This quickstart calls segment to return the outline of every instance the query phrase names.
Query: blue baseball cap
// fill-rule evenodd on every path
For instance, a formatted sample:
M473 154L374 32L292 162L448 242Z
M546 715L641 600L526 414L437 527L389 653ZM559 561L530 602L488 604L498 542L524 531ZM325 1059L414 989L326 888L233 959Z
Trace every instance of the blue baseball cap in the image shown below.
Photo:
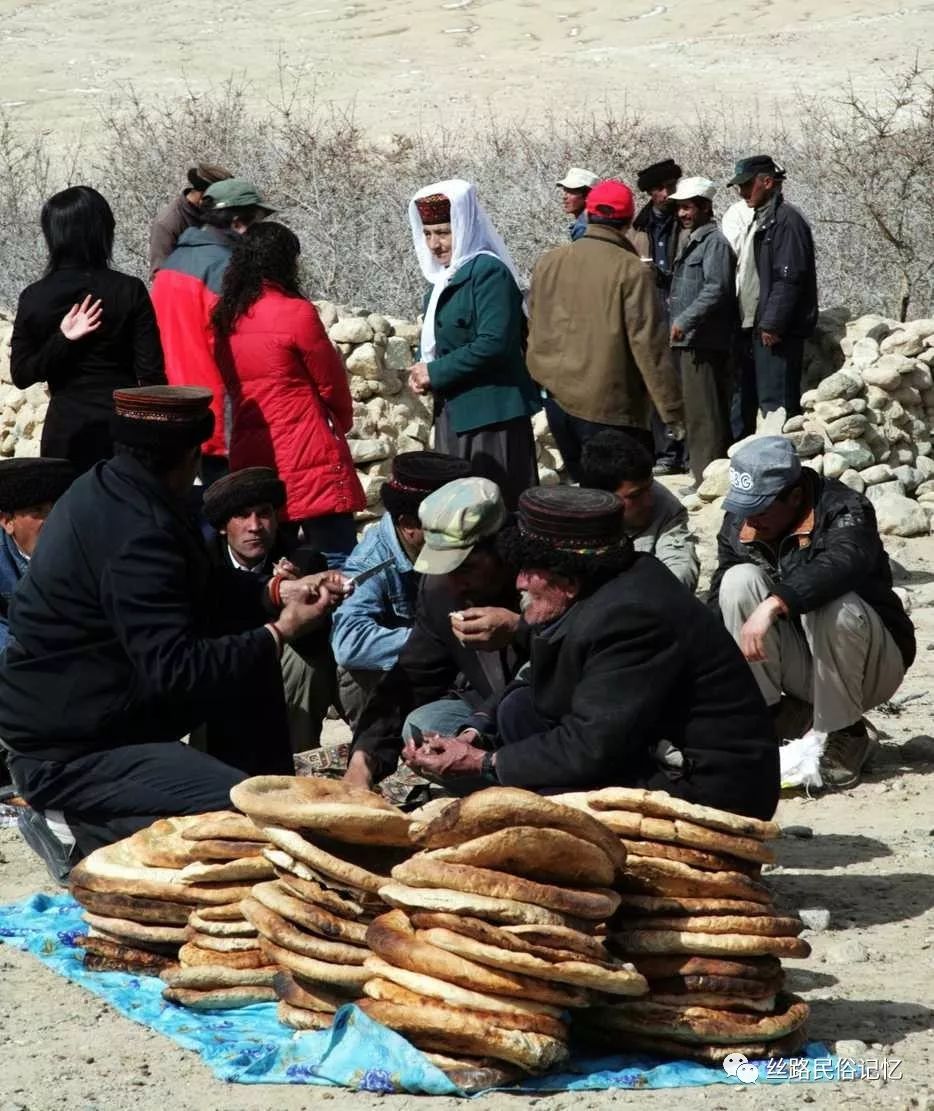
M738 449L731 458L729 472L730 490L722 505L726 512L745 518L765 511L784 490L793 485L800 479L802 471L801 462L791 441L782 436L764 436L753 440Z

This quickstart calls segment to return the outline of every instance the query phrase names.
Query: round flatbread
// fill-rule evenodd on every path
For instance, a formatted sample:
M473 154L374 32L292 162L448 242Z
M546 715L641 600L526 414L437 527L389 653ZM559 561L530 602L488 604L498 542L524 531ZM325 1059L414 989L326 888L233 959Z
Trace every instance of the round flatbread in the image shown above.
M162 997L167 1001L195 1010L211 1010L234 1009L261 1003L273 1002L277 999L273 987L241 985L240 986L200 990L175 987L168 987L163 990Z
M499 970L531 976L548 981L569 984L613 995L641 996L648 992L648 983L631 965L606 963L598 965L579 958L557 961L546 960L531 953L513 951L444 929L430 929L416 933L418 939L436 947Z
M88 935L75 937L75 945L85 951L84 965L90 970L103 971L123 971L144 972L149 975L156 975L163 969L174 963L172 956L122 944L118 941Z
M198 861L205 863L214 863L227 862L261 856L263 846L263 842L257 841L246 841L224 840L199 840L194 843Z
M584 839L561 830L522 826L497 831L455 846L427 851L425 857L449 863L471 865L547 883L586 886L612 886L618 867L603 849Z
M683 993L670 995L651 993L650 1001L659 1005L681 1006L689 1003L690 1006L711 1008L715 1010L740 1011L749 1011L761 1014L772 1014L775 1008L776 999L775 995L754 999L741 995L737 996L719 993L698 993L691 994L689 1001Z
M201 948L189 942L180 948L178 954L178 963L184 967L196 967L213 965L239 969L255 969L275 963L267 958L260 948L250 950L225 952Z
M124 974L153 976L158 974L164 963L170 963L173 958L165 956L159 956L156 963L152 961L142 961L131 956L121 957L110 957L87 951L82 957L82 967L89 972L119 972ZM156 954L148 954L152 958L157 958Z
M217 937L245 938L256 937L257 930L241 916L238 920L215 920L203 917L197 910L191 913L188 922L189 928L199 933Z
M357 1005L373 1019L400 1033L418 1047L437 1051L485 1055L508 1061L532 1073L545 1072L564 1062L569 1054L563 1041L544 1035L502 1028L491 1024L488 1016L476 1017L464 1012L451 1012L440 1007L426 1005L412 1007L366 999Z
M675 977L701 976L728 977L747 980L770 982L783 974L780 960L774 956L733 957L728 959L689 955L653 955L639 954L628 958L650 982Z
M277 1008L277 1018L281 1024L296 1030L322 1030L329 1029L333 1020L333 1014L328 1012L318 1012L293 1006L284 1001L279 1001Z
M195 945L199 948L216 952L255 951L258 945L256 932L251 936L246 937L226 936L218 936L202 933L190 927L186 932L186 942Z
M341 918L357 922L364 914L363 901L349 898L314 881L302 879L290 873L277 870L279 884L284 891L304 902L320 908Z
M549 983L526 976L498 971L419 939L405 914L400 911L393 911L378 917L367 929L367 942L373 953L400 968L434 977L466 989L497 995L517 996L558 1006L582 1006L588 998L585 992Z
M181 869L180 880L184 884L246 882L252 883L274 878L275 872L270 862L261 856L253 856L237 860L215 863L194 862Z
M653 929L618 933L611 936L615 951L632 961L634 953L673 954L680 953L707 956L759 956L772 955L784 958L805 958L811 954L811 946L799 937L776 937L741 934L716 934Z
M675 860L706 871L717 871L738 872L757 878L761 873L761 864L753 862L729 855L660 841L627 839L620 838L628 854L644 857L658 857Z
M767 915L751 916L711 915L706 916L631 918L626 921L626 929L632 931L655 929L720 934L758 935L777 937L796 937L805 928L800 919L792 917L779 917Z
M277 970L276 966L268 966L252 969L238 969L215 965L209 966L185 967L174 965L163 970L160 974L160 978L171 987L199 990L212 990L217 988L251 986L272 987Z
M590 946L579 946L575 949L538 944L514 932L515 928L496 926L476 918L441 913L419 912L410 916L410 921L416 930L445 929L516 952L530 953L547 961L578 960L585 959L611 967L615 964L613 959L604 946L591 937L568 930L563 932L585 940Z
M598 961L606 960L608 956L603 936L594 936L567 926L546 926L520 924L502 926L503 931L536 946L577 952L590 959Z
M424 1054L428 1060L448 1076L451 1081L465 1093L472 1094L493 1089L509 1087L516 1083L523 1075L522 1070L496 1061L488 1057L481 1058L464 1056L456 1057L445 1054L428 1052Z
M474 895L513 900L543 907L558 913L591 920L604 920L610 917L618 907L618 896L609 889L576 890L538 882L470 865L451 864L431 858L424 854L418 854L393 869L391 878L395 881L416 887L438 888L461 891Z
M327 940L317 935L308 933L279 915L255 899L248 899L243 902L244 915L257 929L262 937L285 949L322 961L348 965L362 965L368 951L365 947Z
M796 1056L807 1041L806 1030L804 1026L784 1037L768 1042L720 1045L680 1042L652 1035L640 1035L636 1032L608 1029L587 1017L586 1023L575 1024L575 1033L586 1036L587 1041L615 1051L642 1052L652 1056L679 1060L687 1058L709 1065L720 1065L729 1055L742 1054L750 1061L782 1058Z
M731 915L746 915L759 916L768 909L764 903L735 899L703 898L682 897L673 895L663 896L643 895L624 893L620 895L620 905L616 918L623 924L632 917L654 916Z
M519 788L495 787L477 792L449 804L429 820L412 823L411 840L421 847L432 849L452 846L505 829L517 827L529 827L559 830L580 838L601 848L618 869L625 864L625 852L616 837L593 815Z
M771 894L765 885L741 873L717 872L704 871L673 860L630 855L627 860L626 869L619 883L624 890L631 890L637 893L657 895L673 895L696 897L732 898L771 905Z
M326 939L360 945L365 945L367 925L362 922L349 920L331 913L324 909L294 896L278 882L257 884L253 890L253 898L272 911L301 928Z
M181 945L186 939L186 928L172 925L145 923L140 923L126 919L109 917L98 915L86 910L83 915L84 920L90 926L110 937L131 942L166 945Z
M588 1016L588 1022L604 1023L608 1029L631 1031L641 1036L654 1035L678 1042L720 1044L726 1045L745 1042L769 1042L786 1036L806 1024L810 1011L808 1004L797 996L783 994L776 998L776 1011L767 1015L718 1010L687 1005L661 1005L651 1001L628 1001L608 1006L596 1006Z
M567 1023L551 1016L529 1014L516 1011L503 1011L473 1010L449 1005L429 996L423 996L388 980L378 978L367 982L364 993L367 998L413 1007L426 1006L439 1007L452 1014L467 1014L492 1023L502 1028L521 1030L543 1034L567 1041L569 1030Z
M230 903L213 906L200 906L191 912L198 914L199 918L215 922L242 922L243 918L239 901Z
M262 843L266 840L260 829L246 815L233 811L217 811L203 814L180 832L183 839L195 841L240 841Z
M126 838L131 851L143 865L160 868L180 868L197 859L193 845L182 837L183 831L199 821L199 816L173 816L156 820L149 826Z
M440 1001L446 1005L470 1010L500 1013L518 1013L526 1015L545 1015L554 1019L560 1018L566 1008L514 997L490 994L460 987L444 980L399 968L372 954L364 963L371 976L364 990L374 998L384 998L385 992L381 995L369 986L383 980L417 995Z
M358 990L347 993L335 988L328 988L302 980L291 972L281 970L275 975L274 984L278 998L291 1006L301 1009L332 1014L345 1004L358 996Z
M260 941L261 949L266 958L265 963L275 963L312 983L361 992L369 974L362 965L345 965L322 961L288 950L261 936Z
M72 885L71 892L76 901L87 910L100 916L110 918L127 919L141 923L185 926L192 908L191 904L167 902L160 899L150 899L114 893L103 893Z
M391 881L380 888L379 894L383 901L391 906L414 911L436 911L474 916L498 923L513 925L523 924L557 926L576 925L569 917L538 906L509 899L500 899L458 891L435 888L418 888Z
M404 813L374 792L348 786L341 781L315 777L260 776L245 780L231 790L231 801L260 825L317 832L332 839L360 845L408 846L410 820Z
M720 994L757 1000L773 997L781 991L784 985L784 974L779 972L775 977L760 980L730 976L704 975L673 976L649 981L649 989L653 998L664 996L692 997L697 994L710 995Z
M264 831L272 844L295 860L305 864L313 873L327 878L331 885L343 889L360 890L375 893L388 879L388 875L379 875L322 849L311 843L296 831L273 826L264 826Z
M782 828L774 821L766 821L682 800L665 792L634 788L612 787L590 793L587 804L595 811L619 810L634 811L646 816L668 819L680 819L729 834L764 840L778 838Z

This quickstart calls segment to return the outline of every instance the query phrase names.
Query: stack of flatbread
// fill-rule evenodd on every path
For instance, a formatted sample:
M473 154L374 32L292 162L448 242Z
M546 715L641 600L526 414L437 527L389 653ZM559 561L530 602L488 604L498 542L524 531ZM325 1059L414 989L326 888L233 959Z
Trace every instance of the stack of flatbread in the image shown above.
M257 884L242 905L243 914L258 933L258 943L268 963L280 966L274 981L280 1022L298 1030L327 1029L341 1005L358 999L369 975L363 965L369 953L366 940L368 923L387 908L378 893L393 866L411 854L408 817L377 794L328 779L312 777L254 777L231 791L232 802L252 818L268 842L262 853L274 871L273 881Z
M682 801L665 793L623 788L611 788L583 795L558 796L562 800L598 818L619 837L627 852L625 867L616 882L621 904L611 923L610 949L624 960L632 963L648 981L650 995L642 1001L598 1005L580 1018L579 1028L615 1048L649 1049L716 1063L733 1051L759 1057L782 1056L796 1051L804 1041L808 1005L785 992L781 958L808 957L811 946L798 936L804 926L798 918L779 914L761 877L761 866L775 859L767 842L780 832L776 824Z
M611 887L626 859L620 841L593 817L520 789L492 788L427 813L412 825L412 839L422 850L392 870L392 878L378 891L395 909L372 922L365 936L373 955L366 960L366 1000L360 1005L371 1017L403 1034L463 1085L468 1078L476 1085L503 1082L503 1073L545 1072L567 1057L566 1009L587 1007L597 993L636 998L647 991L646 980L630 965L614 959L603 945L602 930L620 902Z
M206 963L225 959L224 951L201 949L199 935L192 932L191 918L233 916L230 909L249 893L254 882L273 873L270 866L261 855L262 837L242 815L223 813L162 819L130 837L92 853L72 870L69 883L74 897L84 907L88 933L76 941L85 950L84 963L91 970L157 974L172 969L194 949ZM198 991L208 987L202 973Z

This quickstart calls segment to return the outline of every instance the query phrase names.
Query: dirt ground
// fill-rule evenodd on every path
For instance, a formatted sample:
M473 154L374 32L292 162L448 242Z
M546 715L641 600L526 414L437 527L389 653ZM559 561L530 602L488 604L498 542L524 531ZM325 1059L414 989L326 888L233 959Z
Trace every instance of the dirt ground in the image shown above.
M812 1003L811 1036L832 1043L839 1039L862 1041L865 1060L888 1058L893 1080L680 1090L676 1095L680 1111L721 1111L738 1106L751 1111L773 1111L818 1102L829 1108L934 1109L934 757L934 695L934 540L889 541L899 584L909 587L918 635L919 658L892 704L870 716L884 736L876 766L859 787L836 796L783 799L777 816L784 826L805 827L813 836L783 836L777 844L779 863L769 874L779 904L788 910L827 909L830 928L805 932L815 951L808 961L789 962L790 987ZM458 1101L423 1097L379 1097L333 1089L228 1085L213 1078L196 1055L118 1015L103 1002L53 974L31 957L0 945L0 1111L207 1111L247 1111L274 1106L288 1111L329 1100L336 1110L369 1111L376 1103L393 1111L437 1111ZM541 1111L586 1111L623 1106L661 1111L672 1106L671 1092L615 1092L531 1098L496 1095L481 1100L492 1111L534 1106ZM14 830L0 830L0 904L52 887ZM712 561L716 511L709 507L695 517L706 570Z
M707 0L396 0L392 4L365 0L279 0L255 7L221 0L206 6L175 0L150 0L142 17L136 0L110 0L98 5L77 5L71 0L0 0L0 103L16 122L50 131L57 146L99 131L101 106L132 84L144 103L190 90L198 92L233 75L247 80L254 105L278 98L280 64L288 81L299 74L318 100L353 110L359 122L380 136L409 129L416 120L427 125L475 120L478 112L513 118L551 109L561 114L627 102L656 119L691 123L696 105L725 103L741 118L790 104L799 89L815 95L840 87L850 76L862 93L882 86L885 72L900 68L918 52L923 65L931 61L931 4L893 0L753 0L745 4Z

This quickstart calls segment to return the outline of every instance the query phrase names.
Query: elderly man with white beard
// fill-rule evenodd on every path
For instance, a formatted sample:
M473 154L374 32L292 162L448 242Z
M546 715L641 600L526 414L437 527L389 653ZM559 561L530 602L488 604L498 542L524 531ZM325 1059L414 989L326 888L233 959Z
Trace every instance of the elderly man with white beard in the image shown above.
M610 492L560 487L530 489L520 498L517 522L497 537L503 562L519 569L515 584L523 594L523 624L527 627L530 663L510 685L452 738L434 735L408 740L402 756L413 770L438 778L456 794L495 784L521 787L545 794L616 785L660 789L687 800L765 819L773 815L779 796L778 744L764 702L737 647L714 616L651 555L636 552L624 533L622 503Z

